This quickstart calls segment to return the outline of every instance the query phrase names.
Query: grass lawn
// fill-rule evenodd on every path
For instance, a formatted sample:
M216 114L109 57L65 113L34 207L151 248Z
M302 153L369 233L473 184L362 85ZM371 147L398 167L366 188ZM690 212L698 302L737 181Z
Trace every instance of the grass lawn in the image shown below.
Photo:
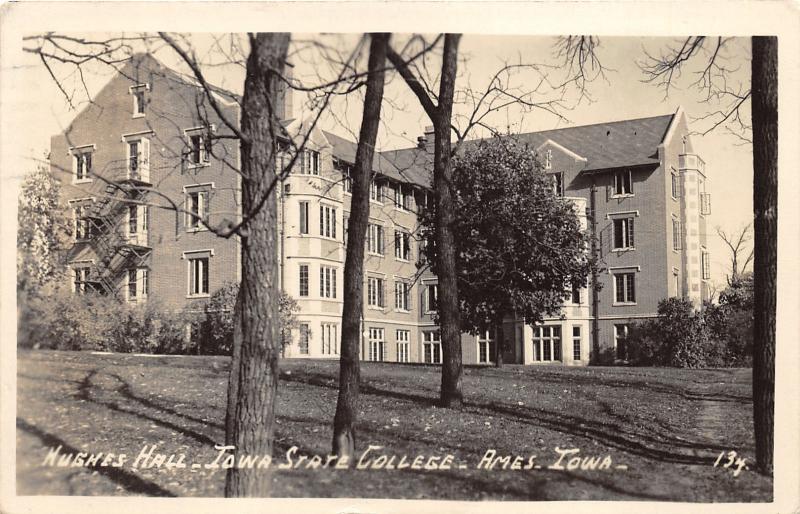
M733 450L753 463L751 370L691 370L599 367L581 368L507 366L503 368L465 368L463 388L467 403L461 413L435 407L441 371L435 366L362 363L362 392L358 430L360 452L369 444L383 446L393 455L453 456L453 470L365 470L305 469L277 470L272 474L274 496L409 498L480 500L645 500L723 502L771 501L773 481L748 469L733 477L733 470L713 466L720 452ZM221 469L135 468L130 464L145 445L158 444L157 452L186 455L187 463L211 463L218 454L213 446L224 441L225 394L229 359L218 357L155 357L19 350L17 410L17 494L222 496L225 471ZM330 451L331 429L337 394L338 361L283 361L282 365L274 459L284 463L287 450L296 445L301 453L325 455ZM62 452L125 453L130 460L121 467L71 467L43 466L48 449L62 445ZM581 456L611 457L611 469L547 469L559 459L555 449L579 448ZM477 469L488 448L502 455L534 456L540 470Z

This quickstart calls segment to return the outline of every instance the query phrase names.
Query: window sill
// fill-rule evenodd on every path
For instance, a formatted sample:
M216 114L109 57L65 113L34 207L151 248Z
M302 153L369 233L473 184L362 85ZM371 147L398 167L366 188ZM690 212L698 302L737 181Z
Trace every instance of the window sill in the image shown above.
M406 259L395 256L395 261L405 263L409 263L411 262L410 259Z
M385 204L383 202L375 200L371 198L370 197L369 203L370 201L370 204L380 205L381 207Z
M320 235L319 238L320 239L338 243L339 241L337 238L328 236Z
M367 255L370 256L382 258L386 257L384 256L386 255L382 254L371 252L367 252Z
M612 251L618 253L623 253L635 251L637 249L634 247L627 247L625 248L616 248L612 249Z
M368 305L367 308L369 310L379 311L383 311L384 309L384 307L371 305Z
M86 178L82 179L73 179L72 184L81 184L92 183L93 181L93 179L89 178Z
M186 299L197 299L210 298L210 294L206 293L205 294L191 295L186 295Z
M132 118L144 118L146 113L134 113L132 116Z
M632 193L625 193L621 194L612 194L610 198L615 199L619 199L630 198L636 196Z
M209 228L203 227L188 227L190 228L186 228L186 232L189 233L203 232L207 232Z
M191 163L187 164L187 169L190 170L198 169L208 167L210 166L210 162L204 162L202 163Z
M613 306L615 307L620 306L624 307L625 306L635 306L638 304L635 302L613 302L612 305Z
M407 314L411 313L411 310L409 309L400 309L396 308L395 307L394 312L405 314Z

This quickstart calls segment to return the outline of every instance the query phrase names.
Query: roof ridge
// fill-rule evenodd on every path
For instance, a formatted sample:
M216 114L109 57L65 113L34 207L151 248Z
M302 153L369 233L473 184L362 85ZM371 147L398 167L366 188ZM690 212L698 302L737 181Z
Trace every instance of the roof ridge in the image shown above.
M594 126L616 124L646 120L668 117L674 117L676 113L672 112L672 113L650 116L646 116L635 118L624 119L611 121L604 121L558 128L533 131L509 135L516 137L536 134L541 134L565 130L572 130ZM394 151L402 151L413 150L417 148L416 146L411 146L407 147L402 147L394 149L381 151L383 152ZM487 136L468 141L476 141L486 139L488 139Z

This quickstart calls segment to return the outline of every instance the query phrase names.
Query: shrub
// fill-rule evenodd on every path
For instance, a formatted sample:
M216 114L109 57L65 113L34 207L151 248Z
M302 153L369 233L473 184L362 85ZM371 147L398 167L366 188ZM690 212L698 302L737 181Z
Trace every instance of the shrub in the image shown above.
M665 366L693 368L730 365L725 346L718 340L710 336L705 313L696 311L689 299L671 298L660 302L658 308L658 318L635 324L629 332L626 343L631 364L643 366Z
M62 287L41 294L21 293L18 298L18 308L19 326L18 343L20 347L68 350L89 350L128 353L165 353L172 354L189 353L193 344L186 337L185 325L196 323L196 314L169 311L157 302L152 300L142 304L127 304L93 292L77 295Z
M229 283L215 292L206 306L204 317L199 325L201 352L205 354L219 354L230 355L233 347L234 317L234 311L239 289L239 283ZM281 328L282 348L291 340L291 331L296 325L295 314L299 307L295 300L283 291L279 300L279 311Z

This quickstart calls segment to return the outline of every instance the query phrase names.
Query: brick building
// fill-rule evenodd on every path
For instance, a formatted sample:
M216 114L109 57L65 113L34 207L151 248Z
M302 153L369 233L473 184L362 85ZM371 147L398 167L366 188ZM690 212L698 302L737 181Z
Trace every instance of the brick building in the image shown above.
M65 131L51 140L51 167L63 185L64 196L74 215L76 241L70 255L70 283L75 291L95 288L130 302L161 301L166 308L198 310L220 286L240 279L239 240L219 238L204 228L200 218L212 225L241 215L237 144L227 136L226 125L216 118L196 82L167 69L147 55L137 55L96 96ZM683 295L698 304L708 295L709 260L705 245L705 218L710 206L703 161L693 152L685 115L679 110L674 114L519 135L539 154L558 194L573 202L585 228L595 234L604 271L595 278L602 288L575 291L560 315L535 328L515 319L506 319L504 347L506 362L586 365L591 361L625 357L623 338L631 321L654 316L659 299ZM424 135L416 147L382 152L375 156L365 268L362 359L401 362L441 362L441 345L432 314L437 293L435 277L420 266L417 210L431 200L431 134ZM338 357L346 231L350 200L348 173L355 160L356 143L317 128L311 133L303 156L279 189L280 284L299 303L299 326L285 352L288 357L333 358ZM462 335L464 363L490 362L495 336L490 332L477 337ZM217 88L213 94L228 119L238 120L237 96ZM288 135L301 131L302 121L289 119L285 125ZM291 117L290 94L282 102L286 119Z

